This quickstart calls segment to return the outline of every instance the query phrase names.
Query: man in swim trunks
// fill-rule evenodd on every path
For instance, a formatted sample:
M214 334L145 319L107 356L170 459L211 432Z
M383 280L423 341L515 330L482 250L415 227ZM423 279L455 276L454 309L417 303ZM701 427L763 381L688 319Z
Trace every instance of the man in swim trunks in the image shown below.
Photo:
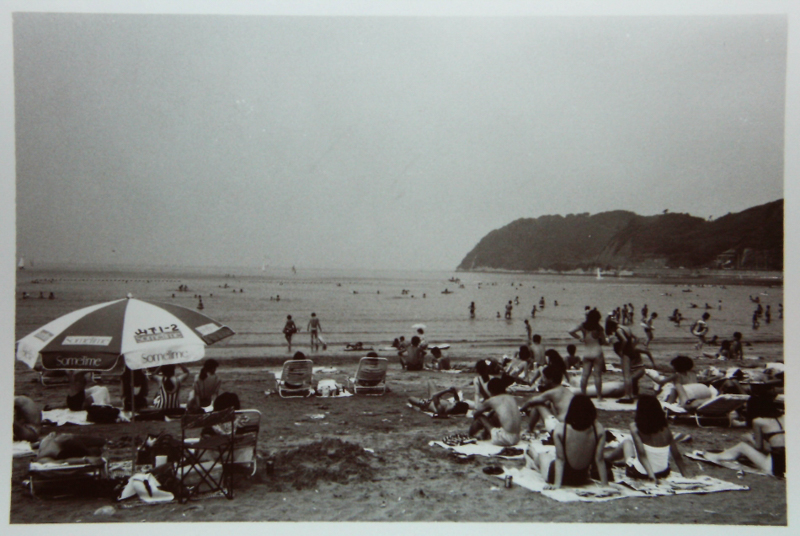
M505 385L502 379L494 378L488 382L488 388L492 396L484 401L475 409L473 422L470 428L469 435L480 439L491 439L492 445L503 446L514 446L520 441L521 419L519 409L514 397L505 393Z
M424 356L420 347L420 338L417 336L413 336L411 340L411 345L407 350L407 356L400 356L401 365L405 370L412 371L422 371L424 364Z
M321 324L318 318L314 312L312 312L307 328L310 334L310 344L312 351L316 349L317 351L319 348L321 342L324 350L328 348L324 341L318 334L322 332Z
M562 385L564 371L558 365L546 365L543 372L545 392L532 398L521 406L520 411L525 413L530 407L528 430L532 431L540 418L543 419L545 430L552 433L558 423L563 422L574 394L569 387Z

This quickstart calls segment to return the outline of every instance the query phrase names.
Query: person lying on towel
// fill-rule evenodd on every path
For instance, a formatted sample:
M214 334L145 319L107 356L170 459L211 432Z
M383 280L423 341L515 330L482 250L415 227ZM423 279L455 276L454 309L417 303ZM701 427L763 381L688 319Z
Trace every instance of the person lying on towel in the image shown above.
M462 415L466 414L470 407L468 402L461 400L458 389L454 387L435 393L427 398L409 397L408 402L426 412L431 412L440 417L446 417L450 415ZM429 396L432 389L431 382L429 382L428 388Z
M54 462L65 462L69 464L96 463L100 461L103 447L106 443L105 439L97 437L72 434L58 434L53 431L41 440L36 461L41 463Z
M564 423L560 423L554 430L555 455L549 450L536 452L530 447L526 453L526 464L529 468L539 471L547 483L544 489L558 489L563 485L576 487L588 484L591 476L597 474L603 486L608 486L608 476L603 454L605 446L605 429L596 419L596 410L590 398L586 395L576 394L571 401ZM596 471L590 471L593 466Z
M521 421L520 412L514 397L505 393L506 382L499 378L492 378L487 385L491 397L479 404L476 408L474 414L474 420L469 431L470 436L479 439L491 439L491 444L504 447L516 445L520 441Z
M613 462L625 459L627 477L652 480L657 484L659 478L666 478L670 473L669 459L671 454L682 476L689 478L691 476L683 462L683 457L668 426L666 416L658 399L651 395L641 395L639 398L634 422L630 423L631 439L625 439L621 445L605 454L605 460Z

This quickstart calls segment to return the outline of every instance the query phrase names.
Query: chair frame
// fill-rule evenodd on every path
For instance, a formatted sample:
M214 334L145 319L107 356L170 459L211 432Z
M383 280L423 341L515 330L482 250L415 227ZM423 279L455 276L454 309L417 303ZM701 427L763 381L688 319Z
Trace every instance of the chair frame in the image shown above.
M36 496L37 489L46 482L63 484L69 482L78 482L88 480L96 481L105 477L108 473L108 462L104 456L98 463L67 464L41 464L37 462L32 462L29 464L28 487L29 491L32 496Z
M732 400L737 401L738 405L732 405L730 409L724 413L704 413L702 409L705 403L694 410L687 410L686 413L679 413L668 411L668 414L674 418L679 418L681 417L694 419L698 427L708 427L701 424L701 419L723 421L727 422L728 427L732 427L733 423L733 419L731 413L746 405L749 395L738 395L729 394L725 395L719 395L709 400L709 402L715 399L722 397Z
M313 391L312 381L313 375L313 362L308 359L303 360L289 360L284 362L280 378L278 379L277 386L278 394L283 398L298 398L310 396ZM303 366L303 373L301 377L298 373L297 378L303 386L299 388L285 387L288 377L293 377L292 365ZM309 371L306 373L306 367Z
M230 500L234 497L233 484L233 475L229 469L233 462L235 409L230 408L217 412L194 414L186 414L181 419L181 444L179 465L180 479L180 502L185 503L188 499L197 497L204 485L210 489L206 491L220 491ZM208 427L229 422L231 430L230 434L199 438L197 441L187 441L186 431ZM201 481L190 487L186 483L187 477L192 474L197 475ZM206 452L215 454L210 466L206 466L210 461L201 459ZM221 468L220 476L216 479L212 473L217 466Z
M388 367L388 359L379 357L362 357L359 362L355 375L349 380L351 388L354 394L362 394L376 396L381 396L385 394L387 388L386 381L386 374ZM368 371L362 370L362 366L371 362L375 363L375 368L380 367L381 375L378 385L371 386L357 385L361 381L366 379L359 376L360 374L369 373L378 374L370 370ZM372 378L367 381L374 381L378 378Z
M249 476L254 476L257 470L257 455L258 437L260 430L260 426L262 415L260 411L256 409L235 410L235 417L252 415L256 418L256 422L247 424L236 429L234 437L234 455L236 450L247 447L252 445L253 451L253 458L251 462L240 462L232 461L233 467L248 464L252 465Z

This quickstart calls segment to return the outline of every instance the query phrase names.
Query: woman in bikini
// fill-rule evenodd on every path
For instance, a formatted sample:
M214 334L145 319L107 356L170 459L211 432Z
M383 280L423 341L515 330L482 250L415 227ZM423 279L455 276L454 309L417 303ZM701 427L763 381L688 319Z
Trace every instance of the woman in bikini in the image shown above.
M774 476L783 478L786 466L785 437L785 418L771 397L767 396L754 396L749 399L747 406L747 418L753 430L753 444L742 442L719 453L705 452L705 456L708 460L716 462L735 460L741 457L745 457L758 468Z
M201 413L203 408L211 406L218 394L221 384L221 380L217 377L215 373L219 363L214 359L209 359L205 361L199 374L193 385L193 396L187 405L187 411L194 413Z
M554 433L555 460L551 451L546 451L533 455L530 450L526 454L528 461L534 470L539 470L547 482L545 489L557 489L564 485L577 487L587 484L590 479L590 469L594 463L603 486L608 485L608 477L603 454L605 446L605 429L596 419L596 410L590 398L582 394L577 394L572 398L564 423L556 426Z
M603 328L600 324L601 314L598 310L592 309L586 315L586 320L571 331L569 331L570 336L579 340L584 343L585 347L582 359L582 373L580 383L581 393L586 395L589 376L594 372L594 380L598 401L602 401L602 376L605 366L603 351L601 345L607 343Z
M604 459L611 462L625 459L627 476L640 479L651 479L657 483L659 478L666 478L670 473L669 458L671 454L682 476L689 477L680 451L667 424L666 416L657 397L650 395L642 395L638 401L635 421L630 424L631 439L625 439L620 446L607 453Z

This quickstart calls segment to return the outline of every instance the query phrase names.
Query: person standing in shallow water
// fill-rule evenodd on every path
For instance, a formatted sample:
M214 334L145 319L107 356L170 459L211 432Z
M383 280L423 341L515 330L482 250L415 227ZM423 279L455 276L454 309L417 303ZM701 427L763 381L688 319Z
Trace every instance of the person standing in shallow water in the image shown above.
M310 346L312 351L319 349L321 343L324 349L327 349L327 346L319 334L322 330L321 323L315 313L312 312L307 328L310 334Z
M293 320L291 315L287 315L287 320L283 329L283 333L287 342L288 346L288 352L291 353L292 349L292 335L299 330Z

